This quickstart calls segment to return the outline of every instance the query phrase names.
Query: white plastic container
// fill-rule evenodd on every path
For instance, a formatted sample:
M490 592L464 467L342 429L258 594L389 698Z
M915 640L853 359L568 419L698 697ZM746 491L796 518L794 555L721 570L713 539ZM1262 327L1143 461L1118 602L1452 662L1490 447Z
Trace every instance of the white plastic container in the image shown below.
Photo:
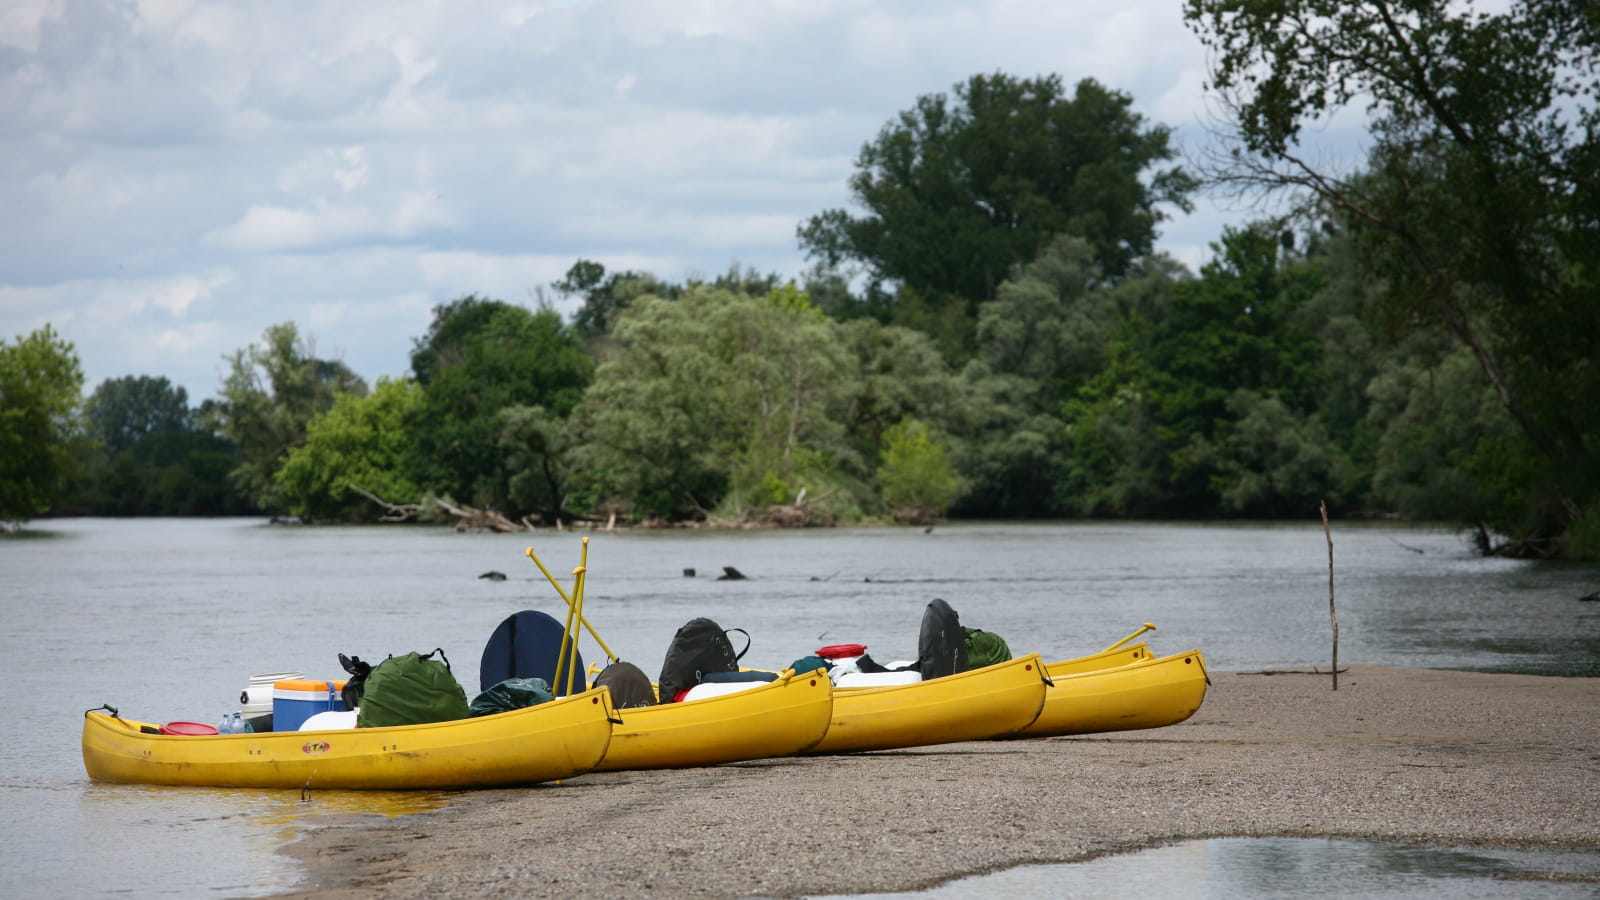
M920 673L915 671L892 671L877 673L864 673L856 671L841 674L833 679L835 686L840 688L893 686L919 683L922 679Z
M250 676L248 687L241 694L242 714L246 719L273 713L274 685L279 680L292 680L304 678L302 672L283 672L281 673L260 674Z
M741 682L728 682L702 683L688 690L682 700L677 702L684 702L735 693L770 684L764 681L745 681Z
M358 711L333 710L320 712L310 716L298 727L298 731L334 730L341 729L353 729L357 727Z

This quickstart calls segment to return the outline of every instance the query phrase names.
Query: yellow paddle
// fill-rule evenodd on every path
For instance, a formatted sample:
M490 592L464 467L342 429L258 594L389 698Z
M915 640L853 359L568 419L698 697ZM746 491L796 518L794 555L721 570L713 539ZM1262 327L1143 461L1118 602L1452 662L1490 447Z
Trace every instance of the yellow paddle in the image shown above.
M588 540L584 537L583 544L582 564L572 572L575 578L573 602L569 607L569 611L579 623L583 620L582 609L587 570L586 563ZM571 642L571 656L567 669L567 681L566 694L570 696L573 692L574 682L578 665L578 634L573 632ZM569 629L575 628L575 625L569 625Z
M1152 623L1146 622L1140 629L1129 635L1120 641L1112 645L1101 652L1109 652L1128 643L1147 632L1156 630L1156 626Z
M582 539L582 552L580 560L580 566L572 571L575 579L572 599L557 587L558 591L569 604L555 674L555 683L552 687L557 691L561 690L563 671L567 674L567 695L571 694L572 669L576 667L577 646L576 621L581 621L581 609L583 574L586 569L588 537ZM571 651L569 661L569 646Z
M535 554L533 548L529 546L525 553L540 569L547 578L552 586L570 609L573 605L573 600L556 580ZM612 652L598 634L593 625L580 613L577 618L582 627L586 629L605 653L611 662L615 662L619 660L618 656ZM585 549L588 539L584 537Z

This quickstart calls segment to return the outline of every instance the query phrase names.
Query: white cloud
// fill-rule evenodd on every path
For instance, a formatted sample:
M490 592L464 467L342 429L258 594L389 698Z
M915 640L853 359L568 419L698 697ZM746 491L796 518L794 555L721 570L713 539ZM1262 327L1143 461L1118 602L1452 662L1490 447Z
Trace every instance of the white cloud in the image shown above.
M413 193L401 197L386 211L375 211L356 204L338 204L320 200L305 208L297 209L268 205L250 207L240 220L206 235L207 242L234 250L263 251L303 250L329 246L340 246L363 240L383 242L410 238L430 228L449 226L453 220L439 202L439 195Z
M40 41L42 24L45 20L59 17L66 0L9 0L0 6L0 44L31 52L37 50Z
M516 300L528 290L546 285L559 278L572 263L572 259L564 257L527 255L503 256L472 252L431 252L418 255L416 262L418 274L425 285L446 294L471 292L465 285L483 284L479 292L502 299Z
M162 350L183 353L188 353L201 348L213 347L220 325L213 321L192 323L176 328L170 328L159 331L155 336L154 345Z
M147 306L165 310L175 317L182 318L186 316L190 307L197 301L211 297L216 289L234 280L232 272L220 272L205 276L180 276L152 286L149 294L134 301L132 311L136 313L143 311Z
M426 329L433 305L471 292L527 303L580 257L672 278L719 273L735 262L795 277L805 268L794 228L811 215L846 203L855 154L898 112L977 73L1059 74L1069 86L1088 76L1133 95L1138 112L1196 139L1204 54L1172 0L1134 0L1100 7L1032 0L953 2L654 0L523 1L461 5L409 1L317 0L302 4L223 4L186 0L10 0L0 13L0 333L19 334L51 321L76 344L92 379L142 372L172 376L198 400L215 392L221 356L258 339L267 325L295 320L366 378L404 373L411 340ZM1240 214L1203 203L1197 214L1168 224L1164 247L1186 261L1203 259L1205 245Z

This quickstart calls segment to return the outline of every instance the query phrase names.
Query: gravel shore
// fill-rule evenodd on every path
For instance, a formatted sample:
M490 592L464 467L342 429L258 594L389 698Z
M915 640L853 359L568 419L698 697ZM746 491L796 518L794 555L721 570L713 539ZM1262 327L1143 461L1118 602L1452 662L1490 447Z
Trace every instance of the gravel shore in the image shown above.
M310 889L294 898L562 896L740 898L921 889L952 878L1030 863L1075 861L1186 839L1232 836L1351 837L1434 844L1538 845L1600 849L1600 681L1353 665L1332 691L1327 673L1215 673L1203 707L1189 721L1167 728L1086 737L971 743L843 756L769 760L691 770L594 774L538 788L460 793L438 812L316 828L286 850L307 863Z

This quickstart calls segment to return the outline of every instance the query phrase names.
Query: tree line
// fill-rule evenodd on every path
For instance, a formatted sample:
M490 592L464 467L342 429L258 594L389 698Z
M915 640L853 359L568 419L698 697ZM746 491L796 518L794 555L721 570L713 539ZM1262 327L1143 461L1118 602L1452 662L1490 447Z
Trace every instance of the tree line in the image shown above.
M1309 515L1321 500L1342 515L1444 519L1470 527L1487 553L1600 557L1600 423L1596 273L1600 268L1600 142L1596 126L1596 23L1570 2L1515 2L1504 14L1467 14L1447 4L1189 0L1185 15L1215 57L1209 83L1227 111L1232 148L1195 172L1177 164L1169 130L1134 113L1131 97L1095 82L985 74L916 101L862 148L850 186L857 210L823 210L797 227L813 266L796 279L744 270L678 284L580 258L552 289L578 302L575 317L471 294L437 306L403 376L367 384L286 322L231 356L218 397L190 410L181 389L147 376L108 380L76 411L75 360L35 376L13 374L71 350L47 329L0 347L0 387L6 399L5 467L31 466L30 478L7 482L0 515L273 512L319 521L372 521L393 504L472 506L517 520L810 525L968 517L1273 517ZM1153 250L1160 221L1204 184L1286 194L1286 213L1222 233L1198 273ZM1316 168L1299 135L1319 113L1372 101L1367 163L1349 174ZM39 417L13 416L13 379L65 384Z

